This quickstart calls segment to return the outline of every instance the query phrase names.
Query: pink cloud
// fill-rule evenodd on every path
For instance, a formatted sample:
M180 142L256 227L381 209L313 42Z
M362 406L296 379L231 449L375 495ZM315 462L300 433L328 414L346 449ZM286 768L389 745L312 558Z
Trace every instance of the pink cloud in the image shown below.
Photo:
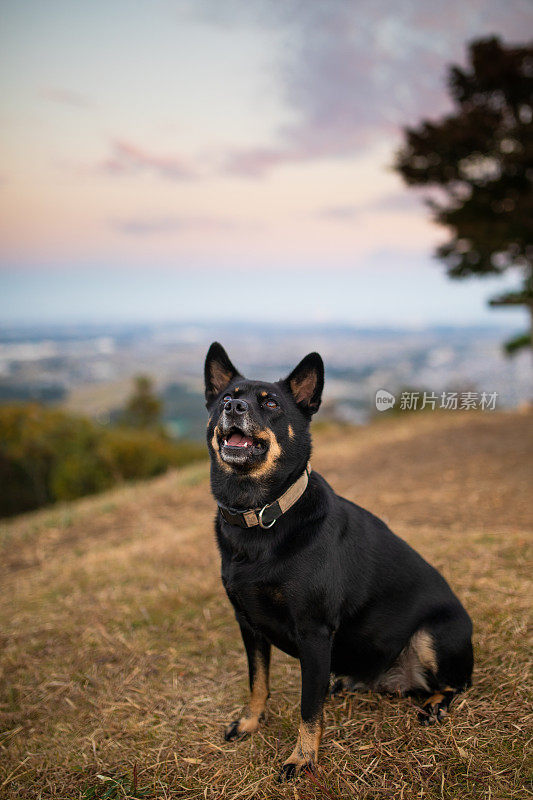
M318 210L317 216L324 219L342 222L350 222L362 214L370 212L378 213L403 213L419 210L424 199L421 193L413 193L411 189L383 195L376 199L358 204L349 204L325 207Z
M133 174L145 171L152 172L160 176L171 180L182 181L191 180L197 177L197 173L190 163L177 155L160 155L149 152L123 139L112 141L110 156L100 166L110 174L119 175Z
M467 40L496 33L507 39L521 41L531 24L531 6L529 0L517 0L511 11L506 0L450 0L445 4L429 3L425 0L407 0L402 4L385 4L371 0L348 2L344 0L309 0L266 5L263 0L242 0L230 4L225 14L230 17L238 11L259 24L283 30L290 46L284 50L280 70L285 98L296 120L278 130L278 143L270 146L260 145L228 153L225 168L229 173L258 178L280 165L329 158L353 158L379 138L393 139L404 125L443 113L449 106L445 83L449 63L464 61ZM213 0L204 0L204 4L213 12Z
M41 90L41 96L52 102L76 108L89 108L93 105L90 99L83 94L75 91L58 87L48 87Z
M147 236L161 234L170 234L178 232L197 231L222 231L256 227L255 223L224 217L206 216L181 216L147 217L138 217L120 220L111 220L110 223L113 228L124 234L135 236Z

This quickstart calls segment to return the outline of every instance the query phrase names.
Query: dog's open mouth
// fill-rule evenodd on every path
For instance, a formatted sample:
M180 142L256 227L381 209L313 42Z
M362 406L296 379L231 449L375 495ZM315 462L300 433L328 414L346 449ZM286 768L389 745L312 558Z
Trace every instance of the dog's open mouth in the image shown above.
M240 464L244 464L260 458L265 455L268 448L268 443L247 434L235 427L224 433L221 433L219 437L220 453L223 460L229 463Z

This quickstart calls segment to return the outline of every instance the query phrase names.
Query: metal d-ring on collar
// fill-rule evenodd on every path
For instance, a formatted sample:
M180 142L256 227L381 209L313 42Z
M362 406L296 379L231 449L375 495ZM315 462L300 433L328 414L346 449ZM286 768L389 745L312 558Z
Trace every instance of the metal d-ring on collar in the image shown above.
M267 504L260 510L257 516L258 518L258 523L261 528L266 530L270 528L274 525L277 520L277 518L273 519L269 524L264 524L262 518L262 516L265 511L269 506L268 504Z

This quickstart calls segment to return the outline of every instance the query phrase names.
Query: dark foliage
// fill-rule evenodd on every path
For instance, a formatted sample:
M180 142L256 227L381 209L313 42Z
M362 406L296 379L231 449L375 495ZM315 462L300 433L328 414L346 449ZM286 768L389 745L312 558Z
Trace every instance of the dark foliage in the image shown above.
M132 393L127 402L120 419L121 423L129 427L141 429L155 429L160 423L162 404L158 397L154 394L152 381L148 376L140 375L134 379L134 388Z
M124 428L104 428L85 418L33 404L0 405L0 516L7 516L36 508L60 500L70 500L100 491L127 480L151 477L161 473L170 467L180 466L203 457L206 452L202 446L185 441L176 442L158 432Z
M511 267L519 269L523 276L523 285L520 291L493 299L490 305L525 305L533 315L533 134L533 45L507 46L495 37L472 42L469 48L469 63L466 69L454 66L450 69L448 83L455 110L438 121L423 120L417 127L405 129L405 142L396 159L395 166L409 186L436 187L437 197L429 201L435 221L450 230L450 240L437 249L437 255L446 263L448 275L455 278L501 274ZM530 343L530 337L524 335L516 339L508 353Z

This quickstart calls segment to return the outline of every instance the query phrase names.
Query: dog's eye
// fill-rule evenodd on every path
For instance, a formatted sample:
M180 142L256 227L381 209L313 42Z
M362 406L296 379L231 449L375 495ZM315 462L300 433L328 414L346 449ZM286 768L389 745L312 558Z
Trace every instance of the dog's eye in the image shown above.
M265 402L264 405L269 408L272 409L278 408L278 404L274 400L270 399Z
M228 394L223 397L223 402L226 402L232 399L232 396Z

